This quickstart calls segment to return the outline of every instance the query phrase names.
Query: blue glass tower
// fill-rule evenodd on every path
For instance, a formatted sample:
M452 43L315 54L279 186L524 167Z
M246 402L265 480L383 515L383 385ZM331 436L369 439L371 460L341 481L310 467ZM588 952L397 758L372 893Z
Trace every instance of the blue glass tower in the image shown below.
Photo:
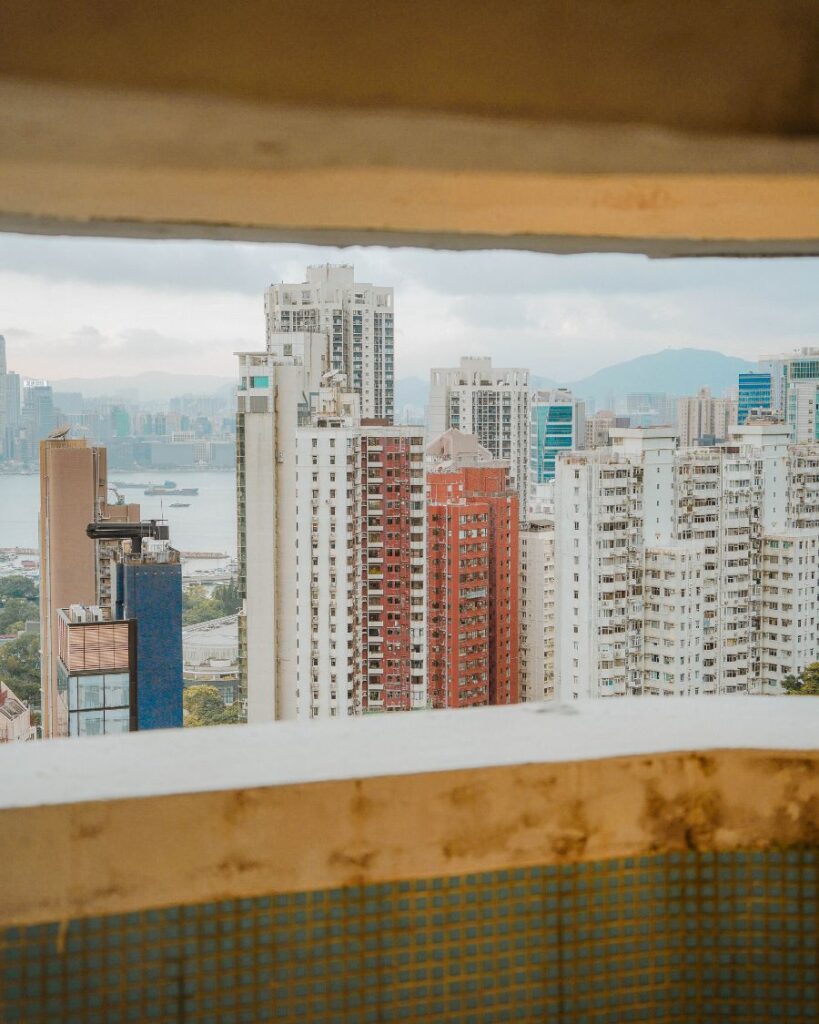
M576 401L570 392L539 392L533 396L531 418L530 446L531 464L531 481L534 485L554 480L556 456L562 451L568 451L578 446L576 442L581 428L579 421L582 415L582 403Z
M162 541L146 541L140 553L127 556L117 565L117 617L136 620L137 720L139 730L181 727L183 723L182 592L181 564L177 552Z
M772 406L772 376L770 372L748 372L739 374L738 381L738 424L742 425L746 423L749 412L753 409L763 409L770 410Z

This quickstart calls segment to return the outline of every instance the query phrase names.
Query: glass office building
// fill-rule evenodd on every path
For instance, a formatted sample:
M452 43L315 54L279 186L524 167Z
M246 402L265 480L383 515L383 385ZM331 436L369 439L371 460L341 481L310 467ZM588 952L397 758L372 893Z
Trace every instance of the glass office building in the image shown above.
M748 372L739 374L738 381L738 425L745 424L751 410L772 410L772 374L768 372Z
M97 607L74 605L58 612L59 638L57 684L59 717L67 720L69 736L91 736L129 732L137 727L137 680L135 650L135 621L103 621L101 610Z
M581 447L585 434L585 403L574 398L570 392L562 390L535 392L532 398L530 443L531 481L535 485L553 480L555 476L555 462L559 453Z

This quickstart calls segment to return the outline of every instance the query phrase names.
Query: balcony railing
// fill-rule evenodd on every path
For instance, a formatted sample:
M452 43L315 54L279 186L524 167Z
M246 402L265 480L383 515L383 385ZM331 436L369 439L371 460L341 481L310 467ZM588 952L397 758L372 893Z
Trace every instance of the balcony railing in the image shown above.
M817 926L816 912L819 700L812 698L712 698L683 701L660 698L377 716L334 722L190 730L19 745L0 750L0 855L4 884L0 910L0 1021L25 1021L577 1021L816 1020Z

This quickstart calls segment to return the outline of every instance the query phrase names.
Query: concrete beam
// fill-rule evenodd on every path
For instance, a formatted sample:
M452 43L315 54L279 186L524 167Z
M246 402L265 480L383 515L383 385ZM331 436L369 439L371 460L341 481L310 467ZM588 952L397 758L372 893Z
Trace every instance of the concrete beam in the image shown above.
M232 6L215 1L114 5L97 0L58 4L44 0L8 0L0 13L0 229L95 234L387 243L459 248L496 246L568 251L614 249L652 253L819 253L819 78L816 74L819 8L808 0L783 5L773 0L700 0L670 8L650 2L510 3L502 10L467 2L372 5L319 0L308 9L255 0Z

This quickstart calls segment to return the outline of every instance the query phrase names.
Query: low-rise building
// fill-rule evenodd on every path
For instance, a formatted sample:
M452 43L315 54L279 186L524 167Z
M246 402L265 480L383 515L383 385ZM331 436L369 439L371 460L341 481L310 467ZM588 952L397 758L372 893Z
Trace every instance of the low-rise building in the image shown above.
M238 615L234 614L185 626L182 632L184 685L188 686L204 684L214 686L219 690L225 705L232 705L238 696L239 652Z
M26 703L17 697L14 693L4 682L0 681L0 743L19 742L36 739L36 727L32 725L30 709Z

